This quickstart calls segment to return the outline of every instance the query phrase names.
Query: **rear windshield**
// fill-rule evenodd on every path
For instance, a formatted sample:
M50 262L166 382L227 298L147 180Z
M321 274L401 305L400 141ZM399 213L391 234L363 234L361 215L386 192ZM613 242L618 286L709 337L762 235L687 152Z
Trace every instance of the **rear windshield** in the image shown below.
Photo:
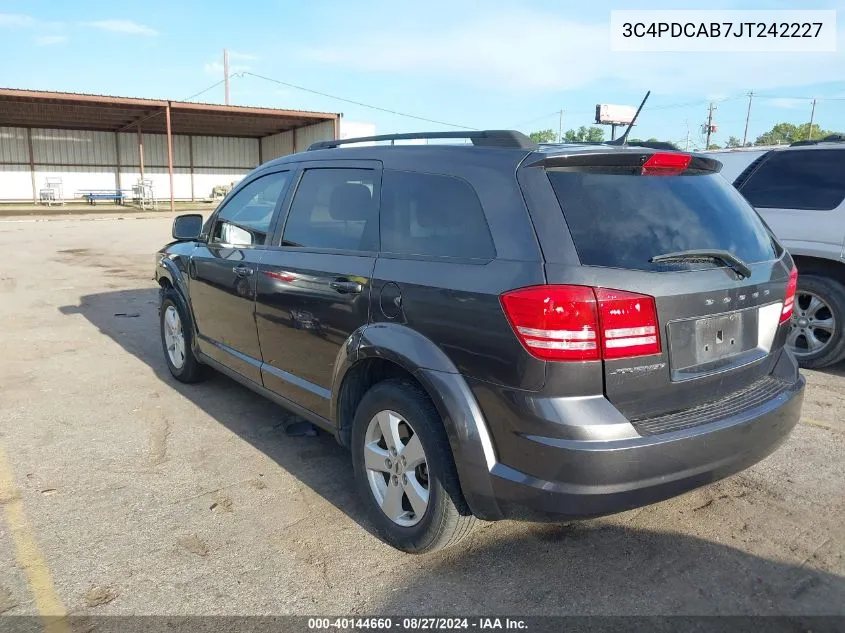
M550 169L547 173L565 216L581 263L585 265L656 271L699 269L722 265L705 260L679 263L650 263L649 259L657 255L694 249L717 249L729 251L748 264L776 259L775 244L755 212L739 193L717 173L674 176L644 176L602 172Z

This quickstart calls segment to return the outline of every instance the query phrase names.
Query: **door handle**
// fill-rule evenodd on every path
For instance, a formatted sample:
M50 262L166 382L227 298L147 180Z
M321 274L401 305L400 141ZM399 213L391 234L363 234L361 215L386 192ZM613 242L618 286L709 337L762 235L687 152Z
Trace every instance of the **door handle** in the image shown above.
M344 280L336 280L329 283L331 288L342 294L357 294L362 292L363 287L362 283Z
M232 270L238 277L245 277L250 276L254 274L254 269L248 266L242 265L234 266Z

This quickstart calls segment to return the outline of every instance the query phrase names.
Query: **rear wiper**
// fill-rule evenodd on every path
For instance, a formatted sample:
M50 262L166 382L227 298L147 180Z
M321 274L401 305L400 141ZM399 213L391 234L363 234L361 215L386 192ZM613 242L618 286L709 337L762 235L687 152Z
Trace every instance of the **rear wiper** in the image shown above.
M701 259L719 261L727 266L742 278L747 278L751 276L752 272L748 265L729 251L718 249L693 249L690 250L668 253L652 257L649 261L655 263Z

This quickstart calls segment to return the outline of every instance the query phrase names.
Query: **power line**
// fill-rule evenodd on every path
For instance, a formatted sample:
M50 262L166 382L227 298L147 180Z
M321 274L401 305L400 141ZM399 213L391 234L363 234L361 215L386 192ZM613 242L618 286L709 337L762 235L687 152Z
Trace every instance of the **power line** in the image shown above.
M182 99L182 101L189 101L205 93L214 88L227 81L225 78L218 81L199 92L189 97Z
M758 95L756 92L754 96L763 99L786 99L802 101L814 101L812 100L821 101L845 101L845 97L804 97L788 96L766 95Z
M455 124L397 111L340 97L308 88L296 85L276 79L246 71L242 71L241 75L248 75L287 87L299 90L343 102L378 111L431 123L468 130L476 130L476 128Z

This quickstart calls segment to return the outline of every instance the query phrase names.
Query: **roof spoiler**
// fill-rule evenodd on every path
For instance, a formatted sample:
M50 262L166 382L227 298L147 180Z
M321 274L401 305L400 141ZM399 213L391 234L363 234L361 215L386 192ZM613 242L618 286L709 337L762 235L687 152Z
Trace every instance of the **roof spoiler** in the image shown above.
M455 132L427 132L394 134L331 140L316 142L309 146L308 151L323 149L337 148L341 145L368 142L391 141L391 145L397 140L442 139L468 139L475 146L528 149L534 149L538 146L532 139L520 132L512 130L483 130L481 131Z

